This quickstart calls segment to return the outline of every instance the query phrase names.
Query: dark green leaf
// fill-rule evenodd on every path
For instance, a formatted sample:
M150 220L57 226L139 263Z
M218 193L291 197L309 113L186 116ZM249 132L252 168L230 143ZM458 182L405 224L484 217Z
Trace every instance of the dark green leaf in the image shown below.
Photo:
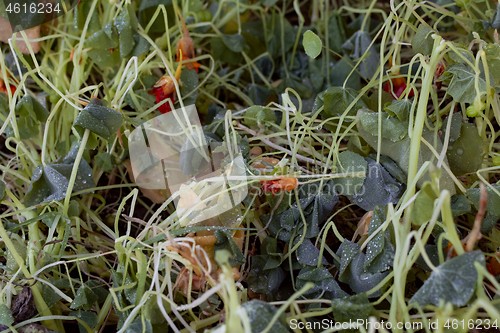
M49 115L49 113L44 106L41 105L32 95L26 95L17 103L15 108L16 114L19 118L17 119L17 123L21 139L28 139L38 134L39 132L39 124L46 121Z
M481 233L486 234L490 233L493 230L500 218L500 216L487 212L485 217L482 222L481 227Z
M244 303L240 306L245 309L250 322L251 328L252 333L263 332L270 322L277 311L275 307L263 301L257 300L253 300ZM270 332L277 333L285 333L289 332L285 314L282 314L276 322L272 326Z
M423 286L414 294L408 303L418 303L421 307L432 304L438 306L441 301L450 302L454 305L460 307L466 305L474 293L477 282L478 274L474 264L476 262L480 263L484 268L485 264L484 254L480 251L469 252L453 258L445 262L439 266L432 272L430 277L425 281Z
M57 303L61 298L61 296L56 293L52 288L45 284L44 283L42 288L43 294L43 299L47 305L48 308L50 308L57 304Z
M381 112L381 134L382 138L390 139L391 141L396 142L402 140L406 135L408 130L406 125L396 118L391 117L385 112ZM361 124L365 130L369 133L374 136L378 136L379 121L379 114L368 109L361 109L358 113Z
M184 105L190 105L195 103L198 95L198 90L193 91L196 89L199 81L198 74L195 69L186 69L181 72L180 79L180 84L181 96L184 96L194 91L188 98L183 98Z
M305 51L308 56L312 58L316 58L321 52L322 48L322 42L320 38L313 32L311 30L307 30L303 35L303 44Z
M319 253L319 249L308 239L304 239L298 248L296 253L298 262L303 265L314 266L318 264ZM325 258L322 258L322 264L327 265L328 263Z
M74 123L75 128L76 128L83 133L83 129L88 129L94 133L109 141L122 125L123 121L123 117L121 113L101 105L97 99L92 99L91 103L86 106L78 115Z
M304 295L308 298L323 298L330 299L341 298L347 296L347 294L340 287L328 270L324 267L316 267L306 266L305 268L301 269L297 277L296 283L296 287L299 288L303 287L308 281L314 283L314 287L307 291Z
M460 136L457 140L449 145L447 152L447 157L450 168L456 176L461 176L467 173L472 173L476 171L480 168L483 161L484 151L483 147L484 143L478 133L477 127L472 124L467 123L463 123L461 127Z
M144 306L143 311L144 316L150 320L153 325L157 324L161 324L166 321L164 316L158 304L157 298L156 296L148 299L148 300ZM162 304L164 309L167 314L171 312L171 307L169 302L163 299L162 300Z
M275 123L277 119L275 114L273 110L265 108L261 106L255 106L251 107L247 109L245 113L246 117L244 119L245 123L249 126L253 128L259 129L259 125L263 125L266 121L267 122Z
M276 293L286 276L286 274L280 266L279 268L280 262L270 255L259 255L251 257L251 269L246 280L250 289L255 293L266 294L268 300L274 299L274 293Z
M488 200L486 210L487 211L496 216L500 216L500 195L496 194L494 190L490 188L490 186L486 186L486 191L488 195ZM466 194L468 198L473 204L476 209L479 209L480 189L478 188L473 188L466 190ZM494 184L490 185L500 193L500 185Z
M75 10L74 17L74 24L81 32L84 28L89 15L90 10L92 5L92 0L83 0L73 9ZM94 9L87 28L87 32L91 34L98 32L101 28L100 19L99 21L98 10Z
M5 198L6 192L6 185L4 181L2 180L0 180L0 201L1 201Z
M247 86L248 94L248 95L252 101L255 105L265 105L272 93L272 91L260 85L251 83Z
M176 22L176 15L171 0L143 0L140 4L138 16L139 18L139 22L142 27L146 27L149 23L154 14L160 5L165 6L167 15L167 19L170 26ZM162 12L155 20L150 29L150 32L159 33L164 33L166 25L164 19Z
M375 73L379 65L379 56L374 46L369 46L372 42L370 35L364 31L356 31L342 46L343 49L350 51L350 57L356 60L360 60L361 62L359 67L361 76L366 79L370 79ZM360 59L363 57L361 61Z
M134 319L130 325L124 332L125 333L135 333L152 332L153 330L150 320L145 318L141 318L141 316L138 316L138 317Z
M337 253L341 259L339 271L339 281L342 282L348 282L344 277L348 271L347 269L352 261L356 256L358 254L361 247L359 244L345 240L341 245Z
M49 164L45 166L41 165L34 170L30 185L24 199L24 203L27 207L44 202L57 201L65 197L78 149L78 145L74 145L72 149L65 158L59 161ZM86 161L81 158L74 185L72 190L75 192L81 191L95 186L92 176L92 170Z
M236 243L232 237L230 230L224 231L219 229L215 231L215 236L217 237L217 241L214 246L214 252L222 250L227 250L231 254L231 258L229 258L229 264L234 267L242 264L246 262L246 260L243 254Z
M307 83L302 82L302 80L294 75L290 75L289 77L285 77L277 88L278 93L279 92L284 92L286 88L291 88L295 90L304 100L309 99L312 95L312 87L306 80L305 82Z
M134 34L130 20L129 12L128 11L128 7L125 5L120 13L114 21L114 27L118 30L120 55L123 59L128 56L134 48L135 44Z
M367 172L367 161L361 156L357 154L350 151L344 151L338 155L338 162L336 173L346 173ZM333 180L337 191L340 194L346 195L348 196L353 195L361 189L364 181L364 177L346 177L344 178L337 178Z
M97 314L93 312L89 311L84 311L80 310L78 311L74 311L69 313L70 316L73 316L77 317L87 324L89 327L93 328L97 323ZM78 325L80 333L88 333L87 329L84 326L79 323Z
M486 56L489 71L496 80L497 83L500 77L500 46L497 44L488 44L484 49ZM499 21L500 19L500 11L497 10Z
M73 301L70 306L71 309L80 309L89 310L93 307L94 303L98 301L98 296L88 287L86 285L82 285L78 290L76 295Z
M242 52L246 44L245 38L240 34L233 34L231 35L227 34L223 34L222 36L222 40L226 47L230 49L232 51L236 53L238 53Z
M465 195L455 195L451 197L451 201L450 204L453 217L456 217L462 215L471 211L471 206Z
M431 36L435 31L422 24L418 28L416 33L411 40L412 48L416 53L420 53L424 55L431 55L432 51L434 40Z
M336 322L340 322L340 323L353 321L354 322L359 319L366 320L370 315L375 313L375 309L370 303L366 294L359 294L345 297L340 299L332 299L332 305L333 315Z
M237 65L243 60L243 56L239 53L235 52L228 48L220 37L214 37L210 39L210 47L213 53L214 59L222 61L220 62L227 63L233 65Z
M366 272L373 273L384 272L392 267L395 252L395 248L390 241L390 234L389 230L382 230L375 235L368 243L366 247L366 256L364 266ZM373 214L369 226L368 235L370 236L384 223L386 218L384 210L382 206L375 206Z
M452 116L450 128L449 140L449 144L453 144L460 137L463 120L461 113L454 113ZM447 133L447 126L449 119L449 115L448 115L443 122L441 129L442 133L441 137L443 141Z
M343 87L345 81L345 87L357 91L361 89L361 78L359 74L359 68L353 71L354 65L352 61L346 54L343 58L338 61L335 65L330 68L330 86L336 86Z
M346 39L345 32L342 25L342 19L339 11L333 11L328 21L328 30L329 46L334 52L338 53L342 53L342 46Z
M330 87L330 88L319 94L316 98L312 112L315 113L321 106L325 106L321 114L324 119L332 117L339 117L343 115L350 104L358 97L358 93L354 90L349 88L335 87ZM355 116L359 109L366 107L366 104L359 98L347 114L347 116ZM345 119L344 122L351 122L351 119Z
M100 153L96 155L95 158L96 163L100 169L106 172L111 170L113 167L113 165L110 154L108 153Z
M267 43L268 51L273 59L277 57L282 55L283 51L286 54L292 47L295 41L296 33L290 22L287 19L280 15L269 15L269 19L266 24L266 28L268 29L267 39L268 37ZM282 33L284 38L284 43L282 41ZM282 52L283 43L284 44L284 49ZM282 23L284 28L282 31Z

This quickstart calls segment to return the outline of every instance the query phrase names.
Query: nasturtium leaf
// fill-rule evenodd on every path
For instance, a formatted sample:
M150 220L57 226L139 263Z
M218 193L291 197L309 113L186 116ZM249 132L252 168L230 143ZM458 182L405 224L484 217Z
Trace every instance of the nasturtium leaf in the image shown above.
M350 151L344 151L338 155L337 173L346 173L367 172L367 163L363 157L357 154ZM364 177L354 176L353 177L337 178L333 180L335 185L336 191L340 194L349 196L353 195L361 189L364 181Z
M109 153L105 152L104 152L96 155L95 158L96 163L100 169L106 172L111 170L113 168L113 164L111 159L111 155Z
M353 71L355 63L346 55L333 65L330 69L330 86L336 86L343 87L345 82L345 87L357 91L361 89L361 78L357 70Z
M233 65L238 65L243 59L241 52L235 52L228 48L221 37L212 37L210 40L210 47L213 53L213 55L216 60Z
M332 307L334 319L337 322L343 323L344 322L356 322L358 319L365 320L372 314L376 312L374 307L370 303L366 294L363 293L342 298L332 300Z
M261 85L253 83L252 83L247 86L248 95L252 101L255 105L265 105L269 98L273 93L272 91Z
M342 53L342 46L346 39L345 32L343 28L341 14L340 16L340 11L332 11L330 17L328 21L328 30L329 46L334 52L338 53Z
M242 304L241 307L246 310L246 313L250 322L251 328L251 333L263 332L272 320L277 310L274 306L263 301L257 300L252 300ZM289 332L285 314L283 313L274 323L271 327L270 332L277 333L285 333Z
M232 51L238 53L242 52L246 44L245 38L240 34L223 34L222 36L222 40L226 47L230 49Z
M449 144L453 144L460 137L463 120L461 113L454 113L452 116L450 127L449 142ZM442 133L441 138L443 142L447 132L447 126L449 119L449 115L448 115L443 122L441 129Z
M229 264L234 267L242 264L246 262L246 260L243 254L236 243L232 237L230 230L223 230L219 229L215 231L215 236L217 237L217 241L214 246L214 252L222 250L227 250L232 255L229 259Z
M97 295L98 299L97 300L98 303L103 303L106 299L109 294L108 290L104 288L103 283L96 280L90 280L86 282L85 283L85 284L93 293Z
M76 295L73 301L70 306L71 309L80 309L89 310L93 307L94 303L98 300L98 296L88 287L84 285L82 285L78 290Z
M360 136L351 136L349 139L347 147L348 150L365 157L369 155L371 148Z
M307 80L302 81L300 78L293 74L288 75L290 76L284 78L281 82L277 89L278 92L284 92L286 88L291 88L295 90L301 98L305 100L309 99L312 95L312 85L308 84ZM292 97L293 99L293 94Z
M481 227L481 233L486 234L490 233L493 230L500 218L500 216L492 214L491 212L487 212L482 222Z
M175 11L172 5L172 0L143 0L140 4L138 15L139 21L142 27L146 27L150 22L154 14L160 5L164 5L166 9L167 19L169 26L173 25L176 21L176 16ZM160 14L155 20L150 29L149 32L158 33L164 33L167 25L164 20L164 15Z
M81 31L83 30L86 24L92 4L92 0L81 0L79 4L74 8L75 13L74 14L74 26ZM87 26L87 32L91 34L98 32L101 28L101 26L97 10L94 10Z
M122 125L123 121L123 117L121 113L101 105L100 101L96 99L93 99L78 115L74 123L75 128L82 133L84 129L88 129L94 133L109 141Z
M366 247L366 255L364 265L365 271L371 273L377 273L386 271L392 267L395 252L395 248L390 241L390 234L389 230L381 230L369 241ZM369 225L368 234L370 236L384 223L386 218L383 206L376 206L375 208Z
M366 177L361 188L353 197L353 202L363 209L368 211L373 210L376 205L386 206L388 203L392 203L396 204L399 200L404 192L405 186L394 179L384 167L371 158L364 158L368 162Z
M403 140L396 142L392 142L391 140L382 138L380 154L387 156L397 163L400 169L407 174L409 167L409 155L411 143L409 137L405 137ZM357 125L358 131L362 138L376 150L378 147L378 137L371 134L366 131L361 124L358 117ZM434 159L435 160L433 152L425 145L421 144L418 158L417 169L420 169L424 162ZM440 189L442 190L447 189L453 196L456 192L455 186L452 179L446 172L442 172L440 178ZM423 129L422 136L427 142L432 144L434 141L434 132ZM427 172L417 182L417 186L422 186L425 181L431 180L430 176ZM439 153L441 152L442 148L441 140L437 140L434 148ZM444 163L448 164L447 158L445 158Z
M313 114L323 106L323 110L321 113L324 119L332 117L339 117L343 115L351 103L358 97L358 93L354 90L349 88L335 87L331 87L326 90L318 94L314 103L313 110L312 109ZM355 116L358 110L367 106L361 99L358 99L351 109L347 112L346 116ZM344 119L344 122L351 122L353 119Z
M339 273L339 281L349 284L350 288L356 293L358 294L366 292L372 289L380 283L389 273L389 271L378 273L370 273L365 271L364 266L366 255L359 251L360 245L345 240L337 251L337 255L341 258L341 273ZM380 289L367 296L372 297L378 297L381 293ZM345 250L348 253L344 253Z
M394 178L401 183L406 183L407 179L406 175L405 174L397 164L397 163L390 158L390 157L384 155L380 155L380 163L389 173ZM368 156L372 159L376 160L377 157L376 154L371 154Z
M450 204L453 217L456 217L462 215L471 211L471 206L465 195L455 195L451 197Z
M84 311L80 310L78 311L74 311L69 313L69 316L74 316L80 319L84 322L90 327L93 328L97 323L97 315L95 312L89 311ZM81 333L88 333L87 329L82 325L83 324L78 323L79 331Z
M480 251L474 251L462 254L447 261L440 265L432 272L430 277L425 281L423 286L416 292L410 300L408 304L418 303L421 307L432 304L438 306L441 301L450 302L454 305L460 307L466 305L474 293L477 283L478 274L474 264L476 261L485 267L485 261L484 254Z
M10 309L4 304L0 304L0 325L10 326L11 325L14 323L14 318Z
M319 249L315 246L310 239L304 239L298 248L296 254L298 262L303 265L314 266L318 264L319 253ZM323 256L321 264L326 265L329 264Z
M441 81L445 81L450 80L447 91L448 94L451 95L456 102L465 103L473 103L477 95L477 93L482 94L486 93L487 86L483 70L478 78L478 93L475 88L476 80L476 72L466 64L462 63L458 63L448 67L438 80Z
M293 46L295 42L296 36L296 32L289 21L283 16L273 15L269 15L269 18L266 24L267 32L267 48L269 53L272 57L274 59L282 55L283 52L288 52ZM282 32L284 39L284 43L282 43ZM283 26L283 32L282 29L282 24Z
M438 246L433 244L425 244L424 247L425 251L431 262L434 266L438 266L440 265L439 256L438 252L439 250ZM433 270L428 266L426 262L420 254L415 263L420 267L426 271L427 271L429 272ZM441 248L442 250L443 258L446 258L446 254L444 250L445 249L447 245L447 241L443 238L443 243Z
M253 128L259 128L259 125L263 125L265 122L269 122L274 123L277 119L275 114L273 110L256 105L251 107L247 109L245 113L246 117L244 119L245 124Z
M316 58L321 52L322 46L322 42L320 38L313 32L311 30L307 30L303 35L303 44L305 51L308 56L312 58Z
M483 161L484 153L484 148L483 150L484 143L477 131L477 127L472 124L467 123L463 123L461 129L459 138L454 142L450 144L446 154L451 171L457 176L461 176L467 173L472 173L476 171L480 168Z
M274 295L278 290L286 275L284 271L279 265L281 264L281 260L276 260L276 257L269 255L259 255L251 257L251 268L246 281L249 287L253 292L266 295L268 300L274 299Z
M195 69L186 69L181 72L180 79L180 86L181 96L185 96L189 93L194 92L186 98L183 98L184 105L190 105L195 103L198 95L198 90L196 89L198 85L199 80L198 78L198 74Z
M386 106L384 109L391 117L396 116L401 122L406 123L409 121L410 114L412 107L413 102L411 100L405 99L401 99L403 100L397 100L393 101L390 105Z
M147 93L147 90L143 89L138 89L140 90L133 91L134 96L133 98L130 90L126 95L124 100L130 107L137 111L142 112L148 109L154 105L156 101L155 97Z
M4 181L2 180L0 180L0 201L2 201L5 197L6 191L5 193L6 189L6 185Z
M28 139L38 134L39 130L39 124L46 121L49 115L49 113L45 107L32 96L27 94L17 103L15 109L17 117L18 115L17 124L18 128L21 139Z
M143 320L140 315L138 317L134 319L130 325L124 331L124 333L138 333L149 332L153 332L153 330L150 319L148 318L144 318L144 322L143 324Z
M158 304L157 297L150 297L144 306L143 311L144 317L150 319L152 325L161 324L165 322L165 318ZM169 302L163 299L162 300L162 305L164 309L167 314L171 312L171 306Z
M486 191L488 195L488 200L487 204L486 211L496 216L500 216L500 196L489 186L486 186ZM473 204L476 209L479 209L480 189L478 188L472 188L465 191L468 198ZM500 185L492 184L491 186L499 192L500 192Z
M17 270L19 269L19 266L11 251L7 248L6 251L7 253L5 257L6 259L6 264L5 264L8 269L11 270L12 274ZM21 243L16 239L12 239L12 243L14 247L15 250L18 254L23 260L23 261L26 260L27 249L26 245L27 244Z
M76 156L78 152L78 144L73 146L71 150L66 157L59 161L45 165L40 165L34 170L30 185L24 199L24 203L26 207L32 206L44 202L56 201L61 200L65 197ZM77 171L77 175L73 187L73 191L76 192L95 187L92 175L92 169L84 159L81 159Z
M113 23L114 26L118 32L120 55L122 59L128 56L134 48L135 44L134 33L132 27L128 9L128 6L124 5L122 10Z
M434 41L432 34L436 32L425 25L421 24L418 28L416 33L411 40L411 44L413 49L416 53L420 53L424 55L430 55L432 52Z
M389 139L394 142L402 140L406 135L408 131L407 126L397 118L389 117L388 113L384 112L381 112L381 134L382 138ZM379 114L368 109L361 109L358 114L359 116L359 120L364 129L369 133L374 136L378 136L379 120Z
M61 296L56 293L52 288L45 284L44 283L42 287L43 295L43 299L45 302L48 308L50 308L54 306L61 298Z
M434 206L434 202L438 195L430 182L425 182L422 187L415 200L414 206L411 215L411 219L413 224L419 226L426 222L430 220L433 214Z
M359 67L361 76L367 79L371 79L377 70L379 63L379 56L376 49L375 49L374 45L369 45L373 42L368 32L359 30L352 35L342 46L343 49L350 51L350 56L354 59L361 62Z
M304 296L308 298L321 298L332 299L341 298L347 296L347 293L342 290L329 271L324 267L318 267L306 266L305 268L301 269L297 277L296 284L296 288L301 288L308 282L314 283L314 287L307 291Z

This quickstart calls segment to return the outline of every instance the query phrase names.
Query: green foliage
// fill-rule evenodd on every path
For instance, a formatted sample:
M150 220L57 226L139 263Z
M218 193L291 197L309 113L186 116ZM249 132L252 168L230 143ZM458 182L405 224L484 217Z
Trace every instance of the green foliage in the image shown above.
M312 58L315 58L321 53L322 45L321 39L313 32L309 30L304 33L303 38L303 44L306 54Z
M430 29L425 25L421 24L418 28L416 33L411 40L411 44L413 49L416 53L420 53L424 55L431 55L432 51L434 40L432 36L435 32L434 30Z

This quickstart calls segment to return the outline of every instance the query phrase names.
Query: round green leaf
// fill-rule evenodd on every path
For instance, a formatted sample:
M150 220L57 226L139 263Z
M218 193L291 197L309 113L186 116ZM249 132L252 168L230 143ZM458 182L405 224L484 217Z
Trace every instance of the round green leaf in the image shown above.
M306 54L312 58L316 58L321 52L322 46L322 42L318 36L313 32L309 30L304 33L303 38L303 44Z

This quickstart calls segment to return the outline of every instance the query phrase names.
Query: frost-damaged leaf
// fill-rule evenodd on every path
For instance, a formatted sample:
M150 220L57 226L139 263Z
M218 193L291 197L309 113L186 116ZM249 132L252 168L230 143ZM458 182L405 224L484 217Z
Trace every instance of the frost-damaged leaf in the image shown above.
M321 114L324 120L331 117L339 117L343 115L351 103L358 97L358 93L354 90L350 88L335 87L331 87L317 95L312 111L313 114L319 110L323 106L323 110ZM355 116L359 109L367 107L362 99L358 99L351 109L347 112L346 116ZM344 119L344 122L351 122L351 119Z
M373 210L376 205L386 206L388 203L392 203L396 204L399 200L404 192L405 186L394 179L384 167L371 158L365 158L368 164L367 167L367 173L362 187L353 197L353 202L363 209L368 211Z
M255 333L259 332L263 332L271 321L277 310L275 307L263 301L257 300L253 300L243 303L241 307L246 310L247 315L249 319L251 327L251 331ZM284 312L272 326L270 332L277 333L285 333L289 332L288 327L286 324L286 316Z
M323 298L330 299L341 298L347 296L347 293L343 291L328 270L324 267L314 267L308 266L302 269L301 269L297 277L296 284L296 288L299 289L303 287L308 281L314 283L314 287L307 291L304 296L308 298Z
M319 253L319 249L315 246L310 239L304 239L298 248L296 253L298 262L303 265L314 266L318 264ZM326 265L329 264L323 256L321 264Z
M89 287L84 284L79 288L75 297L73 301L70 306L71 309L79 309L90 310L98 299L98 297Z
M422 24L418 28L416 33L411 40L411 44L413 49L416 53L420 53L424 55L431 55L434 42L432 35L435 31Z
M415 200L414 207L411 214L411 220L413 224L419 226L426 222L430 220L433 214L434 206L434 202L438 197L438 195L430 182L425 182L422 187Z
M382 138L380 155L386 155L394 161L405 174L407 174L409 167L409 155L411 143L409 137L405 137L403 140L396 142L392 142L391 140ZM362 126L361 121L357 121L357 125L358 131L362 138L374 149L378 149L378 137L367 132ZM417 169L420 169L424 162L432 160L436 160L431 150L426 145L421 144L418 158ZM456 192L454 182L447 172L443 171L440 177L440 189L442 190L447 189L453 196ZM423 129L422 136L426 141L432 144L434 141L434 132ZM426 173L417 181L417 186L422 186L425 181L430 181L430 175ZM440 153L442 149L442 144L440 140L437 140L435 147L436 151ZM357 120L363 111L359 110ZM447 158L445 156L444 163L448 164Z
M245 124L253 128L259 129L259 125L263 125L266 122L276 123L277 118L273 110L256 105L251 107L247 109L245 113L246 117L244 119Z
M500 216L500 197L494 190L490 188L490 186L486 186L486 190L488 195L488 201L486 211L496 216ZM468 189L466 192L467 197L473 204L476 209L479 209L480 190L478 187L473 189ZM491 186L499 192L500 192L500 185L492 184Z
M19 118L17 119L17 123L21 139L27 139L32 137L38 134L39 130L39 124L46 121L49 115L49 113L45 107L36 100L33 96L29 95L25 95L17 104L15 108L16 114Z
M14 323L14 319L11 310L4 304L0 304L0 325L10 326L11 325Z
M217 239L217 241L214 246L214 252L221 250L227 250L231 254L231 258L229 258L229 264L234 267L242 264L246 262L245 257L236 243L232 237L230 230L223 230L219 229L214 232Z
M61 200L65 197L76 156L78 152L78 143L72 147L68 155L61 160L45 165L47 166L40 165L34 170L32 179L24 200L25 207L32 206L40 203ZM85 190L96 186L92 177L92 169L84 159L81 159L77 172L77 174L73 188L74 192Z
M82 134L84 129L88 129L92 132L100 136L106 140L109 141L122 125L123 121L123 117L121 113L102 105L98 99L93 99L78 115L74 123L75 128Z
M390 117L387 112L381 112L381 124L380 124L382 128L381 133L382 138L390 139L391 141L396 142L402 140L406 135L408 130L406 125L396 118ZM379 114L368 109L361 109L359 119L364 129L369 133L374 136L378 136L379 120L378 122Z
M339 276L339 281L349 284L350 288L356 293L358 294L366 292L372 289L380 283L389 273L389 271L381 273L373 273L365 272L364 267L365 259L366 257L364 253L358 252L360 247L358 244L345 240L339 248L337 254L341 259L341 266ZM378 297L381 293L381 289L380 289L367 296L372 297Z
M447 91L448 94L452 96L455 101L462 103L473 103L477 94L475 86L476 76L476 72L467 65L462 63L458 63L448 67L446 71L441 76L438 81L446 81L450 80ZM478 86L479 94L481 95L486 93L487 87L483 69L478 78ZM494 81L494 79L490 77L490 82Z
M401 99L403 100L395 100L389 105L384 108L385 111L392 117L396 116L401 122L406 123L409 121L409 118L413 102L411 100L405 99Z
M89 311L84 311L80 310L78 311L74 311L69 313L69 316L73 316L78 318L82 320L84 322L90 327L94 327L97 323L97 314L93 312ZM81 333L88 333L87 329L82 325L83 324L78 323L79 331Z
M5 193L6 189L6 185L4 181L2 180L0 180L0 201L2 201L5 197L6 191Z
M35 303L33 295L31 289L28 287L24 287L21 291L15 298L12 302L10 309L14 318L15 322L22 322L30 319L34 317L38 312Z
M336 299L332 300L332 307L334 319L337 322L343 323L344 322L355 322L359 319L366 320L371 314L375 314L375 309L370 303L366 294L359 294L345 297L340 299Z
M338 162L336 173L346 173L367 172L367 161L361 156L357 154L350 151L344 151L338 155L339 164ZM353 195L361 189L364 181L364 177L347 177L343 178L339 178L333 179L334 184L336 189L339 194L346 195L348 196Z
M366 272L375 273L386 271L392 267L395 251L395 247L390 241L390 231L388 230L378 232L366 246L366 256L364 266ZM383 206L376 206L369 225L368 235L372 235L385 221L386 218Z
M322 46L322 42L320 38L313 32L310 29L303 34L303 44L305 51L308 56L312 58L316 58L321 52Z
M222 34L222 40L225 46L228 48L232 51L238 53L242 52L246 44L245 38L240 34Z
M460 307L466 305L474 293L477 282L478 274L476 269L473 263L478 262L484 267L485 263L484 254L480 251L472 251L453 258L437 267L435 271L432 272L430 277L425 281L423 286L416 292L410 300L408 304L417 303L422 307L431 304L438 306L441 301L450 302L454 305Z
M350 55L353 59L358 60L363 57L361 61L360 70L361 75L366 79L370 79L375 73L379 64L379 56L374 46L370 46L372 41L370 35L366 32L361 30L354 33L342 46L343 49L350 51Z

